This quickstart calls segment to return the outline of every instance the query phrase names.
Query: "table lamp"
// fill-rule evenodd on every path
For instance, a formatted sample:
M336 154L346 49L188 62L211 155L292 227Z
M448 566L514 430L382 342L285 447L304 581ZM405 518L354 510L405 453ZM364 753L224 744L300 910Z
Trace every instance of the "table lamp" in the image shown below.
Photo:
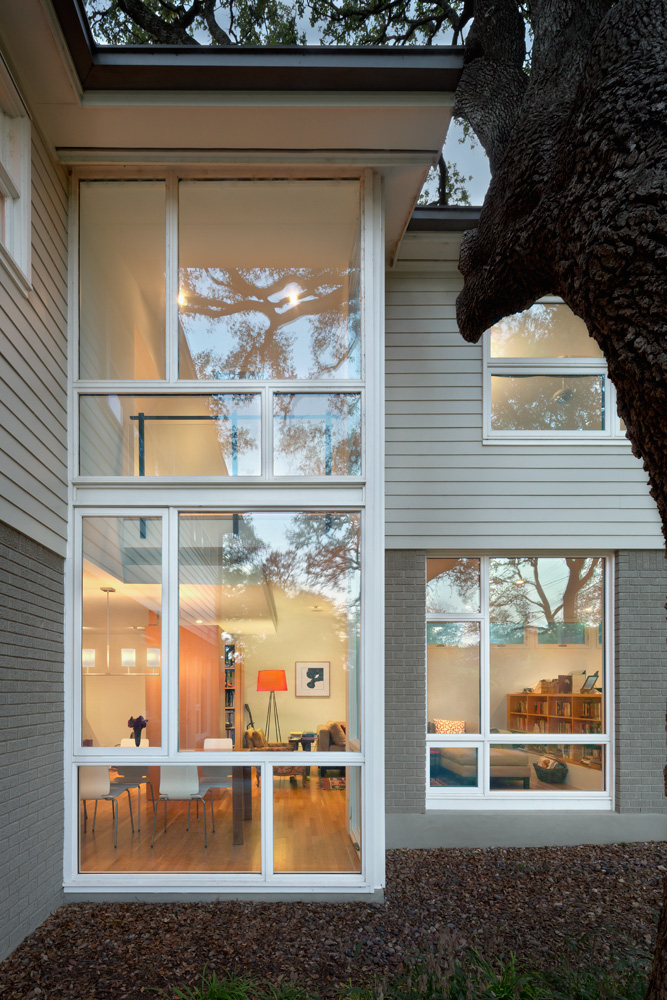
M287 691L286 670L274 670L266 669L258 671L257 692L270 692L265 729L265 736L268 744L270 735L270 726L273 719L277 741L282 743L275 693L277 691Z

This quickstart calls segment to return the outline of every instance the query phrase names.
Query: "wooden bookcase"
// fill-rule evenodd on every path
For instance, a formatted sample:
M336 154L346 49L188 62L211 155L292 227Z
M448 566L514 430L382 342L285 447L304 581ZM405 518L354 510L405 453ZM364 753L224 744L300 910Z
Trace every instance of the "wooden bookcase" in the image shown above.
M524 692L507 694L507 730L528 735L549 734L561 735L565 737L572 735L600 735L603 730L604 711L602 694L597 692L572 694L554 693L548 694Z
M243 727L243 669L237 648L234 643L224 643L221 653L223 682L221 686L223 726L224 736L231 739L235 749L242 749Z

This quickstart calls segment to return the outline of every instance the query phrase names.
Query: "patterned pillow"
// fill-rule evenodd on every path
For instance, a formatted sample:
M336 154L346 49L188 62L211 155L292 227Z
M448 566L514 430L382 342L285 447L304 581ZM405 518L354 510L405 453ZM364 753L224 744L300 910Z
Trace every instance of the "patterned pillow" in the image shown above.
M445 720L434 718L435 732L437 734L460 734L465 733L465 721L453 720Z

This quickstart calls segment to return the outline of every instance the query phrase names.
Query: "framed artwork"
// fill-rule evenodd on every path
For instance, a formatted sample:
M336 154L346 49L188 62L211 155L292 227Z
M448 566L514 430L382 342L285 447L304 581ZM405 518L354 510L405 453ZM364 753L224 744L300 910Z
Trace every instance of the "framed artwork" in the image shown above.
M330 697L330 661L295 661L295 697Z

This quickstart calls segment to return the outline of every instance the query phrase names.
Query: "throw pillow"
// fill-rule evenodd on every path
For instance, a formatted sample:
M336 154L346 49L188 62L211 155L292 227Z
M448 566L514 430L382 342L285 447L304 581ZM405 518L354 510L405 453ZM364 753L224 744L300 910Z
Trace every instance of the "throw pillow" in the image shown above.
M435 732L437 734L460 734L465 733L465 721L457 720L446 720L434 718Z
M263 730L253 730L251 734L252 743L255 748L262 748L266 746L266 741Z
M340 723L334 722L329 727L331 739L336 746L345 747L346 741L345 732Z

